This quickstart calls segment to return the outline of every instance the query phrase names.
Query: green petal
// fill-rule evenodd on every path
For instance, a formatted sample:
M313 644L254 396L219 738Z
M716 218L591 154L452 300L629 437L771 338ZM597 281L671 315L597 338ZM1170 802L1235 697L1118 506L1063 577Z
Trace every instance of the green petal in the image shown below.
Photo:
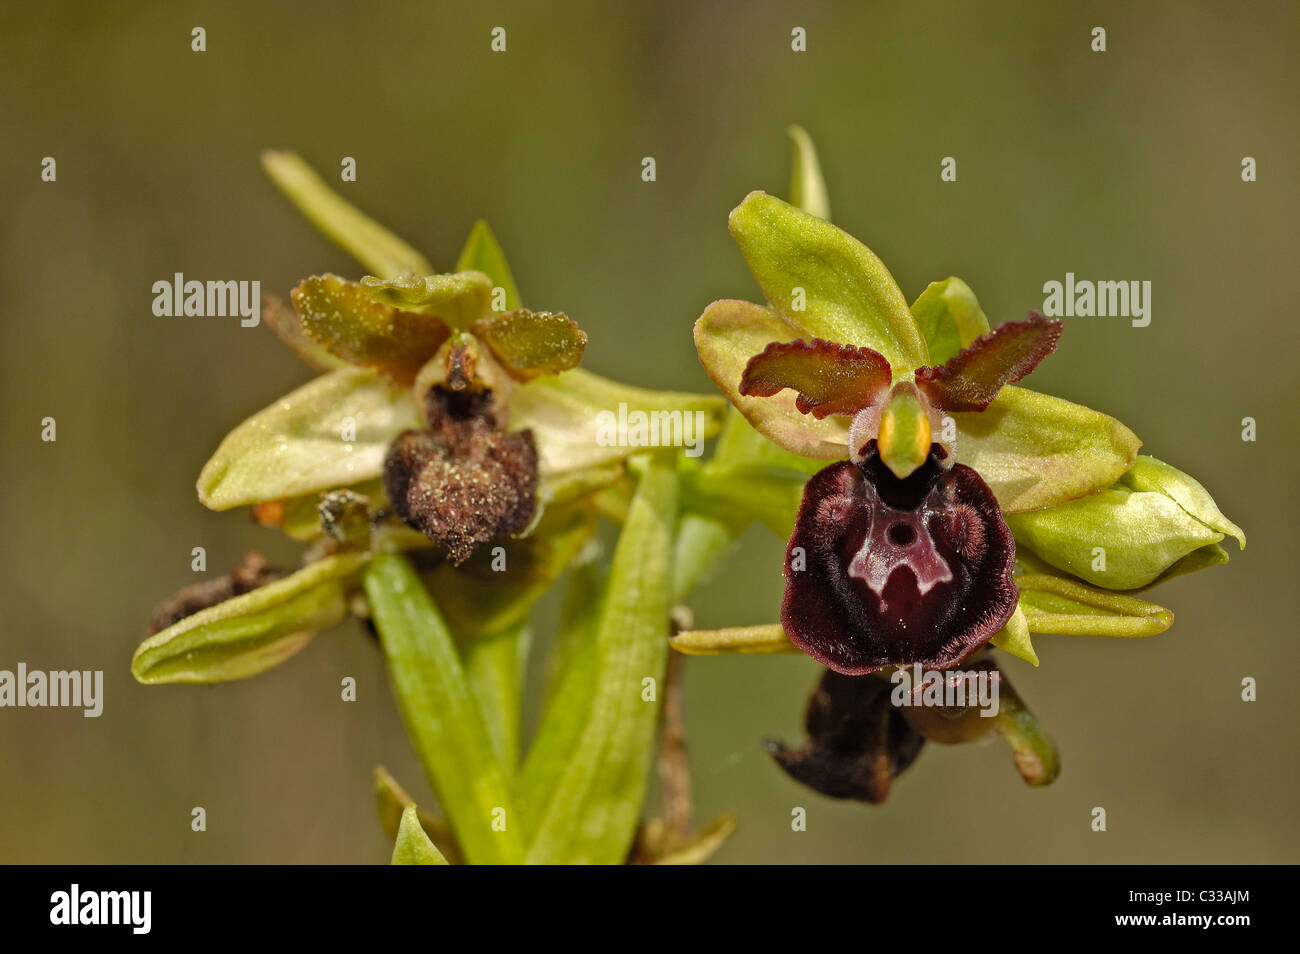
M929 363L926 344L898 286L881 261L860 242L829 223L762 192L752 192L730 215L730 228L767 300L801 333L841 343L871 347L885 356L897 374ZM796 310L797 287L804 290L804 309Z
M1131 465L1142 442L1120 422L1104 414L1058 398L1014 386L1006 386L985 411L953 414L959 432L956 446L957 460L974 468L994 492L1003 511L1016 512L1055 506L1102 490L1112 485Z
M545 805L527 858L532 863L622 863L631 848L646 789L665 680L672 542L677 515L677 478L673 461L657 454L644 469L616 548L595 634L595 692L584 729L556 784L545 792ZM655 680L655 701L642 699L646 678Z
M298 652L318 631L341 623L349 614L344 581L366 563L366 554L333 555L310 565L289 576L194 613L143 641L133 656L131 668L135 679L146 684L181 682L213 683L245 678L266 671Z
M433 271L427 261L405 242L369 218L339 196L296 153L267 150L261 156L263 168L276 185L318 229L372 272L383 277L393 277L407 272L424 273Z
M795 653L800 652L784 633L780 623L713 630L693 630L680 633L670 639L670 644L674 650L689 655L710 655L726 653L754 654Z
M1030 631L1023 606L1019 603L1012 616L1002 630L993 637L990 642L993 646L1029 662L1035 666L1039 666L1039 659L1032 645Z
M319 377L239 424L222 442L199 476L197 488L201 503L214 510L291 497L352 484L380 476L388 445L403 430L419 426L416 410L407 389L395 389L374 370L347 367ZM344 440L346 418L355 423L355 441Z
M710 378L758 432L788 452L805 457L832 460L847 458L848 424L846 418L832 416L819 420L798 411L795 405L797 395L788 389L769 397L753 397L739 394L740 383L749 360L763 351L771 342L786 342L798 339L798 332L767 308L745 301L724 300L711 303L696 323L694 333L699 358Z
M1212 529L1237 540L1241 549L1245 549L1246 539L1241 528L1224 516L1207 490L1191 476L1166 463L1148 455L1139 455L1130 469L1121 477L1121 483L1133 490L1159 492L1170 498L1191 516Z
M469 864L517 863L522 855L520 826L509 789L507 773L500 764L446 624L418 575L402 555L384 554L374 558L364 573L365 589L387 663L392 687L408 731L442 808L455 829ZM505 830L493 830L496 817L505 820Z
M360 286L375 301L405 309L417 309L442 319L455 331L467 330L474 322L490 312L492 282L488 276L478 271L468 271L449 274L427 275L410 275L385 279L369 276L363 277Z
M931 283L915 301L910 308L927 343L930 365L942 365L980 336L990 331L990 325L974 294L967 284L957 277L950 277L944 280Z
M486 274L494 285L505 290L503 311L511 311L522 307L522 302L503 251L491 229L485 221L479 220L474 224L456 265L456 272L476 271Z
M292 290L291 297L307 336L347 363L380 369L404 385L411 384L420 368L450 336L450 329L436 316L402 310L374 300L361 285L332 275L307 278Z
M786 130L792 141L793 151L790 191L790 203L805 212L818 218L829 221L831 217L829 198L815 147L809 134L801 126L793 125Z
M1131 638L1155 635L1168 629L1173 623L1173 613L1166 608L1128 596L1097 589L1059 577L1042 574L1026 574L1016 578L1029 630L1033 633Z
M416 806L412 803L406 806L402 815L391 859L392 865L445 865L449 863L425 832L420 822Z
M628 441L620 443L617 426L621 405L628 415L636 412L665 414L685 427L689 420L692 440L705 440L719 431L727 402L718 396L651 390L621 384L578 368L559 375L539 377L516 388L510 396L510 430L532 429L536 441L542 474L554 474L570 470L606 465L645 451L646 446L630 446L632 433L628 431Z
M476 322L473 328L474 335L487 344L506 370L517 380L526 381L542 374L556 374L575 368L580 362L587 343L587 335L565 314L539 313L519 309L507 313L489 316Z
M1095 495L1038 511L1005 515L1019 546L1024 546L1052 566L1106 589L1127 590L1145 586L1192 552L1223 539L1223 534L1196 520L1165 495L1157 492L1135 492L1121 485Z

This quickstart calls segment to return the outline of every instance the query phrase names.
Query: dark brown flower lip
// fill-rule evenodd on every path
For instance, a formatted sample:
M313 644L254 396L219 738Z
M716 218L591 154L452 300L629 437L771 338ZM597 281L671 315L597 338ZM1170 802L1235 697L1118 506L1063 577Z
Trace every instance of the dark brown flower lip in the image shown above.
M883 678L871 676L847 676L827 669L812 694L805 714L806 743L794 750L774 741L767 742L767 749L784 771L797 781L829 797L879 804L886 800L895 778L915 761L926 740L910 726L903 714L891 704L892 685Z
M969 656L1002 628L1015 610L1019 592L1012 579L1015 543L991 491L975 471L959 463L947 469L934 450L925 465L905 479L895 478L874 454L857 464L845 460L822 470L808 482L787 551L782 621L786 634L797 647L828 668L845 675L862 675L896 665L919 664L926 668L948 668Z
M490 390L451 390L436 385L424 396L430 430L406 430L391 443L385 459L383 477L385 491L397 515L445 549L454 566L465 562L479 546L498 538L526 530L535 514L539 459L531 431L503 432L504 411Z

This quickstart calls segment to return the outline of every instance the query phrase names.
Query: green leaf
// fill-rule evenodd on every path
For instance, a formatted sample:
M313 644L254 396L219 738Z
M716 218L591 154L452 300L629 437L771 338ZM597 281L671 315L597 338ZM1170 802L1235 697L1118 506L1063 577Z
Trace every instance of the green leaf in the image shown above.
M1173 623L1173 613L1166 608L1128 596L1093 588L1081 583L1046 574L1025 574L1015 578L1020 590L1020 606L1024 611L1027 624L1031 633L1131 638L1155 635L1168 629Z
M416 806L412 803L407 805L403 812L392 855L391 865L445 865L449 863L425 832L419 820Z
M420 425L408 389L395 389L374 370L347 367L318 377L241 423L222 442L199 476L197 490L202 503L215 511L349 485L380 476L387 447L400 431ZM344 440L347 418L355 424L355 440Z
M805 337L811 335L835 342L871 347L885 356L896 374L929 363L926 344L898 286L881 261L867 247L833 225L762 192L752 192L730 215L730 228L767 300ZM798 287L803 289L803 309L798 311Z
M655 457L644 468L615 552L607 588L596 629L595 652L597 663L595 693L583 733L548 799L528 854L529 862L620 864L628 855L641 811L652 757L666 663L672 542L677 510L677 477L673 461ZM644 679L654 679L656 701L642 701Z
M1158 492L1137 492L1120 485L1094 495L1043 510L1005 515L1018 543L1054 567L1110 590L1127 590L1145 586L1192 552L1221 540L1224 535L1195 519L1168 497Z
M928 346L930 365L942 365L980 336L990 331L990 325L974 294L967 284L957 277L950 277L930 284L910 307Z
M604 586L596 565L588 563L575 568L565 595L556 643L548 659L549 669L543 717L520 774L517 786L517 801L524 820L525 830L531 832L537 829L553 792L566 771L590 719L598 669L596 634L604 601Z
M503 251L491 229L485 221L479 220L474 224L456 265L456 272L476 271L486 274L494 285L505 291L503 311L511 311L522 307L522 302Z
M374 769L376 806L381 827L390 840L396 839L405 808L414 803L410 795L387 770L380 766ZM417 809L417 817L426 834L451 865L463 863L453 833L444 820Z
M786 130L792 141L793 151L790 191L790 203L808 214L829 221L831 217L829 198L815 147L809 134L801 126L793 125Z
M410 738L470 863L514 863L523 858L519 820L515 812L506 773L496 754L446 624L420 579L404 556L386 553L375 558L365 571L364 582L374 621L388 665L392 686ZM504 830L493 830L493 820L504 820Z
M408 272L424 274L433 270L427 261L405 242L369 218L331 190L309 165L293 152L267 150L261 154L263 168L275 184L318 229L372 272L383 277L392 277Z
M974 468L994 492L1003 511L1012 513L1050 507L1102 491L1113 484L1131 465L1142 442L1120 422L1104 414L1058 398L1014 386L1006 386L985 411L952 414L958 429L956 460Z
M458 638L458 644L467 679L497 756L507 775L512 775L519 762L523 669L531 636L527 622L523 621L495 633Z
M992 645L1010 654L1027 661L1036 667L1039 665L1039 659L1032 645L1030 628L1022 605L1018 603L1015 611L1002 630L995 634L990 641Z
M153 684L180 682L215 683L248 677L264 672L296 653L320 630L334 626L349 616L344 580L359 570L368 556L352 553L326 557L286 577L192 614L143 641L133 656L131 670L140 683Z
M1135 491L1163 493L1191 516L1212 529L1237 540L1241 549L1245 549L1246 541L1243 530L1223 515L1206 489L1191 476L1166 463L1148 455L1139 455L1132 466L1121 478L1121 483Z
M716 396L644 389L614 382L578 368L559 375L539 377L513 390L510 401L510 430L533 429L543 474L549 474L609 464L646 450L646 446L634 446L630 428L625 442L616 431L621 411L630 419L634 413L653 414L677 428L666 435L671 439L678 437L688 446L713 436L720 430L726 401Z
M784 633L780 623L713 630L694 630L682 632L671 638L670 643L673 649L686 655L711 655L725 653L753 654L796 653L800 652Z
M492 281L487 275L474 270L449 274L427 275L407 275L395 278L362 277L360 287L375 301L405 309L416 309L442 319L455 331L467 330L473 323L490 312Z
M827 460L843 459L848 456L848 419L832 416L819 420L796 410L796 393L786 390L769 397L744 396L738 392L742 376L749 361L773 342L786 342L798 339L799 333L768 308L745 301L721 300L710 304L695 325L694 336L699 358L710 378L759 433L788 452L808 458Z

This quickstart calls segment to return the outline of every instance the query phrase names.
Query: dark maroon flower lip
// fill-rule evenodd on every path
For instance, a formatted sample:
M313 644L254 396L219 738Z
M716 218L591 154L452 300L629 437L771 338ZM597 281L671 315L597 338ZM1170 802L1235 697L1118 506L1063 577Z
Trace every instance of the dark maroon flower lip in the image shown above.
M927 668L945 668L958 663L987 642L1006 624L1018 602L1018 590L1012 579L1015 545L992 492L973 469L959 464L946 469L937 445L924 465L903 480L895 477L873 452L858 463L843 461L825 468L808 481L787 550L782 621L787 636L800 649L838 674L861 675L897 665L919 664Z
M767 749L780 766L797 781L829 797L878 804L886 800L895 778L915 761L926 739L911 727L901 711L891 704L892 684L879 677L848 677L827 669L810 698L804 719L808 740L797 749L790 749L778 742L768 742Z

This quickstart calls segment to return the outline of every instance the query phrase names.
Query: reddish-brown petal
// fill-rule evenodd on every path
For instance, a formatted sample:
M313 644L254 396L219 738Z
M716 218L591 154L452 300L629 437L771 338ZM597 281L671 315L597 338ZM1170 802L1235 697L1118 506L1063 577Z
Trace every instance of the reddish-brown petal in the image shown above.
M892 665L917 663L927 668L947 668L963 659L997 633L1014 611L1019 594L1012 580L1014 541L991 491L974 470L959 464L945 471L937 453L906 479L900 480L873 454L860 464L847 461L831 465L808 481L787 552L782 622L790 641L825 666L848 675L871 673Z
M804 722L809 738L799 749L789 749L777 742L767 744L771 755L792 778L829 797L851 799L876 804L885 801L894 779L914 761L925 742L891 703L892 684L876 676L846 676L827 669L810 698Z
M1004 385L1015 382L1026 376L1055 349L1062 330L1061 322L1047 319L1032 311L1025 321L1005 323L978 338L943 365L917 369L915 376L916 383L936 407L949 412L982 411L990 404Z
M739 390L742 395L769 397L788 387L797 392L796 408L820 420L831 414L851 415L873 404L891 384L891 370L886 358L870 348L845 345L814 338L809 341L773 342L761 353L750 359L743 374Z

